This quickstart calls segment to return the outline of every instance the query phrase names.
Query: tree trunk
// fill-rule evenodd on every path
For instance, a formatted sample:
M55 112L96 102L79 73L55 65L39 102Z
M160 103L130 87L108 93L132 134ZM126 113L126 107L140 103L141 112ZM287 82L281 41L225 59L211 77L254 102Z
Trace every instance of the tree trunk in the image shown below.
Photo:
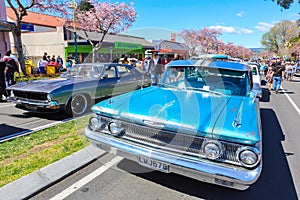
M95 59L97 51L95 47L93 45L92 50L92 63L95 63Z
M15 47L17 51L19 63L21 67L21 71L26 75L25 63L25 59L24 59L22 43L21 35L21 31L16 28L17 29L13 30L13 35Z
M102 42L97 43L96 45L92 46L92 52L93 50L92 55L93 53L92 58L92 63L96 62L95 58L96 58L97 51L101 48L102 44Z

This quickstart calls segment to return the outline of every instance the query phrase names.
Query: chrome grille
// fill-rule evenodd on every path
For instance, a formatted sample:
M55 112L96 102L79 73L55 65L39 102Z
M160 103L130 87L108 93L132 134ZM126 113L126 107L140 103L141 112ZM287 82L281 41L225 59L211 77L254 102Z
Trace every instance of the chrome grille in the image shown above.
M18 98L28 99L37 100L47 100L47 95L46 93L34 92L30 92L15 90L13 90L14 96Z
M178 132L169 131L150 127L132 123L123 121L119 121L121 125L125 130L123 135L119 137L124 139L129 140L133 142L164 150L181 155L184 155L196 157L205 157L204 153L203 153L201 148L204 141L205 141L205 137L194 136ZM230 143L223 141L219 141L223 146L225 150L221 157L218 159L228 163L233 164L240 165L239 160L238 162L236 151L243 145ZM105 117L101 117L102 121L108 124L112 119Z

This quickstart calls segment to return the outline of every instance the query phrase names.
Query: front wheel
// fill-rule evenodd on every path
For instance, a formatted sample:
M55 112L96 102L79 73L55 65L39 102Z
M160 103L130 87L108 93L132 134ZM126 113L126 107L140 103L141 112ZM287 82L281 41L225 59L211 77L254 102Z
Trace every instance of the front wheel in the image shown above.
M76 94L78 95L74 95L70 100L67 105L66 110L67 115L72 116L77 116L81 115L87 111L88 105L88 101L86 96L82 94Z

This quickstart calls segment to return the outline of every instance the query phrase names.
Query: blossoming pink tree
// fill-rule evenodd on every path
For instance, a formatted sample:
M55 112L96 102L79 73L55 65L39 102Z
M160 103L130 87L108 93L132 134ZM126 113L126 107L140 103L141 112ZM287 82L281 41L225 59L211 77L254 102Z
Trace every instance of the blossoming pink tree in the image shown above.
M229 55L232 57L241 58L246 58L244 57L250 58L253 56L253 52L251 50L241 46L237 46L232 43L228 43L226 44L218 39L218 36L222 34L220 30L216 30L205 28L204 28L200 30L183 30L180 34L180 35L184 40L188 47L190 56L198 54L215 53L221 53Z
M192 30L184 30L179 34L183 39L186 46L187 44L188 50L188 52L189 56L193 56L197 55L197 47L199 46L198 42L196 38L196 31Z
M200 30L183 30L180 34L180 35L184 40L188 47L190 56L194 55L198 53L202 54L205 53L209 53L216 52L217 50L218 39L216 38L222 33L219 31L206 28L204 28Z
M62 0L13 0L15 1L10 0L6 0L6 1L10 7L14 12L16 16L16 20L15 24L7 23L9 22L0 21L0 26L1 26L5 27L11 31L13 36L14 40L15 47L17 51L18 59L20 63L23 73L26 73L24 57L21 36L21 24L23 17L27 15L27 11L31 9L35 9L41 12L55 13L56 15L59 13L63 15L67 15L68 14L67 10L68 8L65 4L66 1Z
M217 48L218 36L221 35L221 31L219 30L210 29L206 28L200 29L202 30L197 31L198 37L197 35L197 39L201 45L201 49L200 53L215 53Z
M134 22L137 15L133 7L132 8L133 2L128 5L125 3L121 3L115 2L117 3L101 2L90 2L94 7L86 11L81 11L77 10L76 17L76 22L80 28L84 31L86 38L92 46L93 52L92 62L95 62L95 57L96 53L101 47L104 39L106 35L111 33L116 34L122 32L131 27L133 22ZM101 38L99 38L99 41L93 41L89 38L88 31L102 33Z

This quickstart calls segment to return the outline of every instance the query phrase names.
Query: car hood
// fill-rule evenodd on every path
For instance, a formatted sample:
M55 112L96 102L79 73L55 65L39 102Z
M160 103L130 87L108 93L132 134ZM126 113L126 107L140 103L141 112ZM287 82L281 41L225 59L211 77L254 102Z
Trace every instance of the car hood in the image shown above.
M11 90L18 90L34 92L43 92L48 93L56 89L66 85L73 84L76 82L79 82L83 80L81 80L77 81L77 80L69 78L56 78L48 79L49 78L45 79L37 80L25 82L19 82L18 84L14 85L11 86L6 89Z
M251 143L255 144L259 139L258 130L259 128L255 121L256 117L254 110L254 104L249 101L250 97L239 97L213 94L204 92L173 90L168 88L150 87L145 89L131 92L105 100L93 106L92 110L97 113L109 116L115 118L119 118L130 122L152 127L190 134L212 138L239 142L244 143Z

